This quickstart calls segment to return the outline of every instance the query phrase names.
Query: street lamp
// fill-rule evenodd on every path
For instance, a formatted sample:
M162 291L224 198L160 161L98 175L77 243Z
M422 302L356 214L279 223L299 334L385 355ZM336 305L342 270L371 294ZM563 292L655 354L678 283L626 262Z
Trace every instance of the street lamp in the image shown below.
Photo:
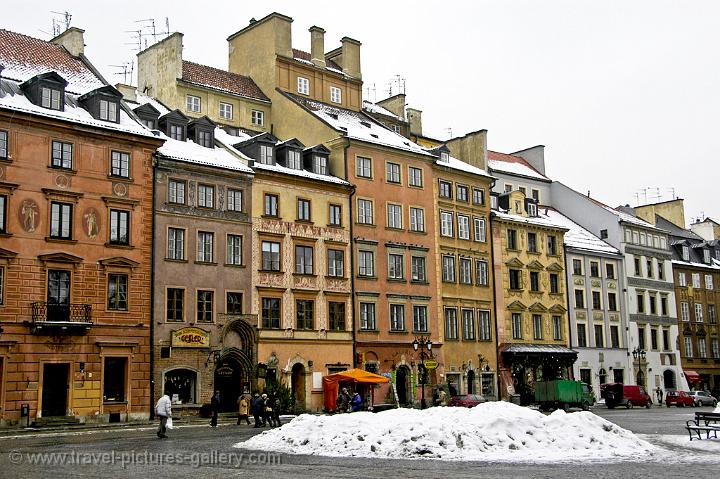
M646 356L646 351L642 349L636 347L632 352L632 353L634 360L639 360L639 368L642 373L643 371L643 383L645 382L645 374L642 367L643 365L643 361L645 360ZM645 383L641 385L645 388Z
M426 370L424 360L431 357L432 348L433 344L429 337L424 336L420 336L415 338L412 344L414 351L420 351L420 362L418 367L421 375L420 377L421 383L421 410L426 408L425 396Z

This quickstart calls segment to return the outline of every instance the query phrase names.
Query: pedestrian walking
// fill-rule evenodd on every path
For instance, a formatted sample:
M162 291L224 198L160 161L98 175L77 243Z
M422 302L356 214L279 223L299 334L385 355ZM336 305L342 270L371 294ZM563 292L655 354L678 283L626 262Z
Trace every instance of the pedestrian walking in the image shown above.
M254 428L258 428L263 425L262 421L263 407L264 402L258 393L255 393L253 398L251 402L251 410L254 417Z
M272 407L272 403L267 394L263 393L261 397L262 399L262 426L268 426L272 427L273 423L272 414L273 412Z
M220 405L220 393L216 389L215 393L211 399L211 406L212 416L210 424L211 427L217 427L218 420L218 416Z
M237 401L238 407L238 416L237 425L241 424L242 420L245 420L247 425L250 425L249 416L250 406L250 402L247 396L243 394L239 397Z
M281 424L280 420L281 408L281 402L279 392L275 391L272 397L272 418L274 421L274 425L278 428Z
M166 432L167 430L167 423L168 419L172 417L172 407L170 397L165 393L157 402L155 408L155 412L160 421L159 427L156 435L160 438L167 438Z
M658 386L656 389L656 396L658 404L662 405L663 392L661 388Z
M358 392L355 392L351 400L351 408L353 412L359 411L361 407L362 401L362 399Z

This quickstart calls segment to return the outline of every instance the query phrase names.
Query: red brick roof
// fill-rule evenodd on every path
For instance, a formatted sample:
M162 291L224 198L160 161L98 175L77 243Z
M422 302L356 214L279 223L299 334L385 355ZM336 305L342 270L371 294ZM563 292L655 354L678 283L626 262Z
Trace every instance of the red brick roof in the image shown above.
M293 58L310 62L312 58L311 53L300 50L293 48L292 50L293 54ZM342 69L338 64L331 60L326 60L326 66L333 69L337 70L342 71Z
M527 162L526 160L519 156L488 150L487 155L488 160L509 163L514 163L519 164L531 170L536 174L542 176L540 177L546 178L546 176L544 175Z
M0 28L0 65L2 65L2 76L21 82L25 81L41 73L55 71L68 82L67 90L74 93L82 94L104 85L100 78L98 78L82 60L71 55L64 47L42 40Z
M214 89L249 98L266 101L270 101L250 77L237 74L211 67L187 61L183 61L183 65L182 80L187 82Z

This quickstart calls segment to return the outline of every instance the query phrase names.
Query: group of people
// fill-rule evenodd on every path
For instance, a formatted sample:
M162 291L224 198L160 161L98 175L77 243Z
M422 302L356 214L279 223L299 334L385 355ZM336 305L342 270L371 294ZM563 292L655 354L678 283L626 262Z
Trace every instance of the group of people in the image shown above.
M243 420L248 426L250 423L249 416L251 412L254 418L254 428L269 426L274 427L280 426L280 415L282 406L279 394L276 392L269 396L265 393L261 394L255 393L251 400L247 395L241 395L237 402L239 406L237 423L239 426Z
M336 412L340 413L351 412L355 412L360 410L362 406L362 399L359 393L356 390L351 396L347 388L343 387L338 396L336 402Z

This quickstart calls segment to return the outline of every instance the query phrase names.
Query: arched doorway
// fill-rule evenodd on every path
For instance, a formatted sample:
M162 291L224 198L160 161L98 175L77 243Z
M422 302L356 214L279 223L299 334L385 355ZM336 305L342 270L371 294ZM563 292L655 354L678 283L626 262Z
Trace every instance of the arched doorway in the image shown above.
M220 411L225 412L234 411L236 408L237 400L243 390L242 387L243 383L248 383L248 373L236 358L229 355L220 360L216 366L214 377L214 390L220 392Z
M469 370L467 373L467 394L474 394L475 389L474 386L475 378L475 374L473 370Z
M410 399L409 390L409 386L410 372L408 366L403 365L396 368L396 388L398 399L399 405L403 406L408 404Z
M673 390L677 388L676 380L675 375L673 371L668 369L663 372L663 383L665 390Z
M305 369L302 363L297 363L293 365L291 375L291 386L296 408L304 410L305 408L305 400L306 396L305 391Z
M643 371L639 370L636 376L637 384L637 385L641 386L646 389L647 389L645 382L645 375Z
M604 368L600 368L598 372L599 382L599 384L606 384L607 382L607 373L605 369Z

